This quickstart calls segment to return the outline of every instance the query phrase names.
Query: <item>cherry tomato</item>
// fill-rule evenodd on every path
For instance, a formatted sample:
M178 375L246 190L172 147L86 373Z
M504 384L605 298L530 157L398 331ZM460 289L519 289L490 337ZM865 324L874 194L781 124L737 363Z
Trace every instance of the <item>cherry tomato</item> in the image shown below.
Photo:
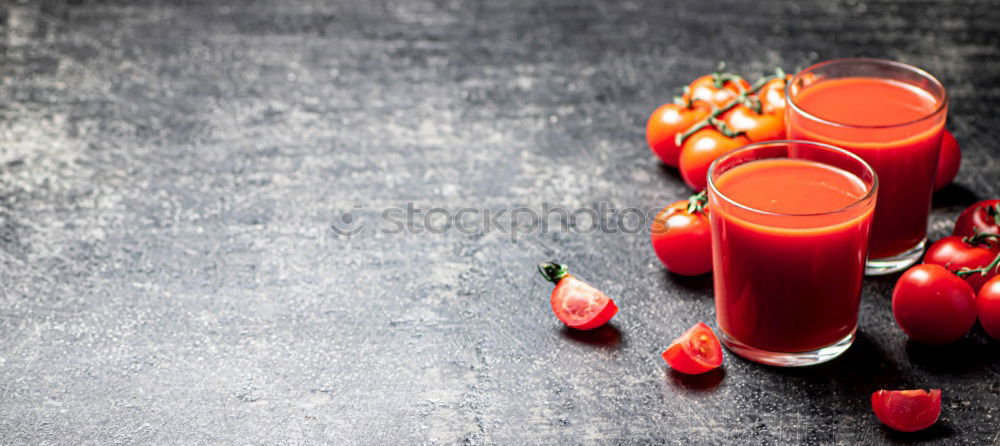
M683 99L688 100L701 100L720 108L726 105L738 96L741 92L749 89L750 85L747 81L741 78L724 78L720 89L716 83L717 74L710 74L698 78L689 85Z
M604 324L616 314L618 309L614 301L595 288L569 274L566 266L554 263L544 263L537 266L545 279L557 284L550 297L551 306L557 318L569 327L580 330L588 330L596 328Z
M873 393L871 399L873 411L879 420L892 429L903 432L912 432L922 430L931 426L938 420L941 410L941 389L924 390L919 389L917 390L902 390L896 391L880 390Z
M707 179L707 172L710 164L719 156L724 153L750 143L749 139L745 136L739 135L732 137L725 136L716 129L708 127L696 132L684 141L681 152L679 166L683 179L693 190L700 191L706 187Z
M979 321L984 330L995 340L1000 341L1000 277L995 277L985 284L979 292L976 300Z
M757 95L760 101L763 113L774 113L783 115L786 104L785 101L785 90L787 83L791 78L791 75L787 75L784 79L773 79L764 84L758 92Z
M964 268L975 269L989 265L997 255L986 242L978 243L969 243L975 240L971 237L949 236L934 243L927 251L924 258L924 263L939 265L951 271L955 271ZM977 273L964 276L965 281L969 283L974 292L978 292L985 282L997 275L996 269L992 269L985 275Z
M892 297L892 307L894 316L901 329L913 340L927 344L940 345L956 341L968 333L976 320L975 295L970 285L938 264L922 264L910 268L902 274L895 286Z
M670 345L662 354L663 358L671 368L686 374L701 374L719 367L722 363L722 347L714 332L706 324L699 322L677 339L673 341Z
M710 105L702 101L694 101L690 107L672 103L665 104L655 110L649 118L646 128L646 138L651 151L667 165L677 167L680 150L675 139L676 135L685 131L706 117L711 111Z
M992 199L978 202L967 208L960 214L957 220L953 234L965 236L975 235L977 231L995 234L1000 234L1000 199Z
M942 189L954 180L960 167L961 159L960 147L951 132L944 130L941 143L934 189L936 191Z
M712 259L710 225L708 218L708 210L705 206L705 193L693 196L690 200L678 201L668 206L658 213L651 226L651 240L654 251L662 263L673 273L689 276L701 275L710 272L712 268Z
M785 139L784 113L756 113L753 109L741 104L724 113L721 118L733 131L740 132L745 132L747 138L753 142Z

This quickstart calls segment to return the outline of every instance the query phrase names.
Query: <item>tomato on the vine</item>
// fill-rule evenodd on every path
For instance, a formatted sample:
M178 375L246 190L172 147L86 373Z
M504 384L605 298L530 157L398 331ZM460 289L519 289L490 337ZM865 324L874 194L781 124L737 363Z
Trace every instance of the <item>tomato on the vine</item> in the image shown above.
M956 235L969 236L981 232L1000 234L1000 199L981 200L965 209L959 216L956 222L953 234Z
M871 402L874 413L880 421L892 429L903 432L912 432L928 428L938 420L941 410L941 389L933 389L927 391L921 389L917 390L903 390L895 391L881 390L874 392L871 398Z
M673 341L670 345L662 354L663 358L671 368L686 374L699 374L707 372L720 366L723 360L721 343L711 329L706 324L699 322L692 327L680 337Z
M776 113L782 116L786 105L785 96L786 83L791 79L791 75L788 75L783 78L778 78L772 79L765 83L763 87L758 91L757 95L760 101L761 107L763 113Z
M707 196L703 192L683 201L678 201L668 206L657 214L651 226L651 243L656 254L667 269L676 274L691 276L704 274L712 271L712 256L710 226L708 217Z
M651 151L661 159L666 165L677 167L680 149L676 142L676 134L684 132L709 115L711 107L708 103L701 101L692 101L686 105L671 103L662 105L653 112L647 121L646 132L646 138Z
M715 128L707 127L695 132L683 142L679 163L679 167L683 179L692 189L699 191L705 188L707 184L707 172L710 165L720 155L731 150L738 148L751 142L745 135L739 134L728 137Z
M955 271L963 268L974 269L988 266L998 254L988 246L989 240L996 238L983 232L979 236L964 237L960 236L948 236L932 244L924 256L924 263L939 265L951 271ZM998 273L991 270L984 274L967 274L964 278L972 288L977 293L984 284Z
M995 340L1000 341L1000 277L994 277L982 287L978 294L976 303L977 307L979 321L984 330Z
M784 113L758 113L748 106L741 104L722 114L721 118L734 132L744 132L747 138L753 142L785 139Z
M689 85L683 97L684 100L701 100L720 108L726 105L734 99L741 93L749 89L750 85L746 80L740 77L726 73L712 73L698 78Z
M894 316L901 329L913 340L932 345L941 345L956 341L965 335L976 322L975 294L969 284L940 265L930 264L922 264L910 268L902 274L895 286L892 297L892 307Z
M580 330L589 330L603 325L617 313L618 309L614 301L592 286L570 275L566 266L555 263L543 263L538 265L539 270L545 279L557 284L550 297L551 307L557 318L569 327Z
M961 152L957 141L949 130L944 130L942 136L937 169L936 173L934 191L942 189L954 180L960 167L961 159Z

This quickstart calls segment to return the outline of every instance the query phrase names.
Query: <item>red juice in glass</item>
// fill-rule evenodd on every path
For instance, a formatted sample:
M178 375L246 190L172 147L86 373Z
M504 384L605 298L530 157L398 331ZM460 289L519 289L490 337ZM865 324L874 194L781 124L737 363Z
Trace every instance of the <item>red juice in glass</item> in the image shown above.
M796 366L824 362L839 355L852 344L857 324L861 287L878 184L873 170L859 158L843 150L828 145L801 141L782 141L752 144L724 155L713 164L709 174L710 217L713 242L714 281L717 321L723 341L730 350L749 359L773 365Z
M789 138L822 142L846 149L864 159L877 173L881 184L871 234L867 274L885 274L901 270L919 259L925 242L938 155L947 112L947 96L941 84L927 73L904 64L870 59L841 59L815 65L796 75L787 89L788 101L786 124Z

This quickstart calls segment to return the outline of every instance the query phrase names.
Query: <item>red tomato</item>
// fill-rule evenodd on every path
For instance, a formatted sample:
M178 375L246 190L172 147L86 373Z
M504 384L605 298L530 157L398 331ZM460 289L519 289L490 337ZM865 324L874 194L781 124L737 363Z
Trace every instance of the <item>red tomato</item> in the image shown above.
M922 430L931 426L938 420L941 410L941 389L933 389L929 391L921 390L902 390L896 391L880 390L872 394L871 402L874 413L882 423L895 430L905 432L912 432Z
M710 164L720 155L724 153L750 143L749 139L745 136L739 135L732 137L726 137L715 128L707 127L696 132L684 141L681 152L679 166L683 179L692 189L699 191L705 188L707 183L707 172Z
M595 288L569 274L566 266L554 263L544 263L538 265L539 270L546 279L556 284L550 299L551 306L557 318L569 327L581 330L589 330L603 325L617 313L618 309L613 300Z
M682 105L671 103L665 104L655 110L649 118L646 128L646 138L651 151L667 165L677 167L680 149L676 143L676 135L685 131L706 117L712 110L707 103L695 100L690 108Z
M739 77L738 80L726 79L722 82L721 89L716 82L716 74L710 74L698 78L689 85L683 99L688 100L701 100L720 108L726 105L738 96L740 93L749 89L751 85L745 80Z
M984 330L995 340L1000 341L1000 277L995 277L985 284L979 292L976 303L977 307L979 321Z
M708 209L704 207L704 194L699 194L688 200L675 202L658 213L651 226L651 240L654 251L662 263L673 273L689 276L701 275L710 272L712 268L711 236L708 215Z
M974 235L978 232L985 232L995 234L1000 234L1000 199L992 199L978 202L967 208L960 214L957 220L953 234L965 236Z
M943 133L941 144L934 189L936 191L942 189L954 180L960 167L961 159L960 147L951 132L946 129Z
M940 265L922 264L910 268L901 276L895 286L892 297L892 307L894 316L901 329L912 339L926 344L937 345L946 344L958 340L968 332L976 321L975 295L970 285Z
M733 131L746 133L747 138L754 142L785 139L784 113L757 113L752 109L741 104L724 113L721 118Z
M924 257L924 263L939 265L951 271L955 271L963 268L976 269L989 265L997 255L986 243L980 244L970 244L971 237L953 236L948 236L934 243L927 251ZM977 273L965 276L964 280L969 283L974 292L978 292L985 282L997 275L997 271L993 269L985 275Z
M785 105L785 90L787 81L791 79L791 74L782 79L773 79L767 82L757 93L759 99L761 104L763 113L775 113L783 116Z
M704 373L719 367L722 363L722 347L714 332L706 324L699 322L677 339L663 352L662 357L670 367L680 372L688 374L697 374Z

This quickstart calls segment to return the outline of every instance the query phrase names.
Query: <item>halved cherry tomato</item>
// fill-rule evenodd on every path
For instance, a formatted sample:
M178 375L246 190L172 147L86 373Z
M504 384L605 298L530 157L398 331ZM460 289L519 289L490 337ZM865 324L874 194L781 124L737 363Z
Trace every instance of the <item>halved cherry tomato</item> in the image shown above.
M964 236L974 235L978 232L983 232L996 234L1000 234L1000 199L991 199L978 202L965 209L958 217L953 234Z
M665 208L657 214L651 226L651 240L654 251L662 263L673 273L689 276L704 274L712 270L712 256L710 226L708 218L708 210L705 206L707 198L703 192L683 201L678 201Z
M701 100L720 108L728 104L742 92L750 89L750 84L744 79L730 75L714 73L700 77L691 83L682 99Z
M747 138L754 142L785 139L784 113L758 113L746 106L741 104L724 113L721 118L733 131L740 132L745 132Z
M707 183L707 172L710 165L717 157L724 153L750 143L749 139L743 135L738 135L731 137L724 136L718 129L707 127L696 132L685 140L682 147L679 163L681 174L684 180L692 189L699 191L705 188Z
M603 325L617 313L618 309L614 301L595 288L569 274L566 266L555 263L543 263L538 265L538 269L546 279L556 284L550 298L551 307L557 318L569 327L580 330L589 330Z
M942 136L934 189L936 191L942 189L954 180L960 167L961 159L961 152L957 141L949 130L944 130Z
M939 418L941 411L941 389L924 390L919 389L917 390L902 390L896 391L880 390L872 394L871 402L874 413L880 421L892 429L903 432L912 432L925 429L933 425Z
M1000 277L995 277L985 284L979 292L976 303L977 307L979 321L984 330L995 340L1000 341Z
M697 374L704 373L719 367L722 363L722 349L721 344L712 330L706 324L699 322L678 338L663 352L662 357L670 367L680 372L688 374Z
M782 116L786 105L785 100L785 90L787 83L791 78L791 75L787 75L785 78L771 79L756 93L760 101L763 113L776 113Z
M981 235L969 237L955 236L948 236L934 243L927 251L924 258L924 263L940 265L951 271L955 271L964 268L975 269L987 266L993 261L997 254L988 244L988 238ZM985 283L999 273L995 269L991 269L987 274L970 274L963 277L969 284L974 292L978 292Z
M930 264L922 264L910 268L902 274L895 286L892 297L892 307L894 316L901 329L913 340L927 344L940 345L956 341L965 335L976 322L975 294L969 284L940 265Z
M685 131L704 118L711 112L711 107L703 101L693 101L689 106L672 103L665 104L655 110L649 118L646 128L646 138L651 151L661 159L667 165L677 167L680 149L676 142L676 135Z

